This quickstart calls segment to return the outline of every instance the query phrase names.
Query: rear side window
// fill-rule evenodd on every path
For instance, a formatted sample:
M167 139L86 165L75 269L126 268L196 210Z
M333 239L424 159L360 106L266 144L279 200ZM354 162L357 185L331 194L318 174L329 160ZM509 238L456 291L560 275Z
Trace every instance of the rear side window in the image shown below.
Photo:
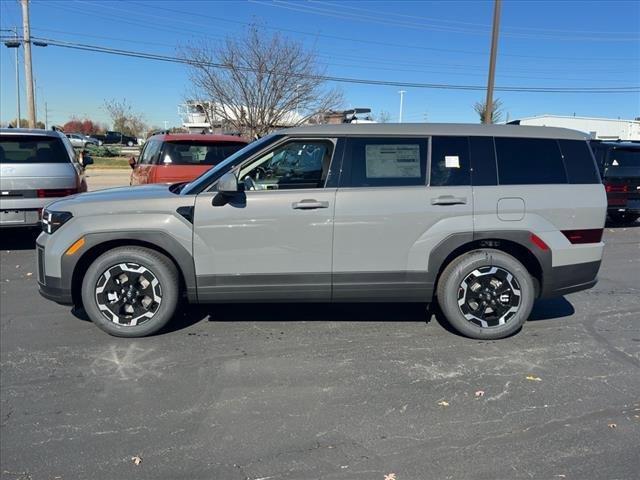
M469 137L442 136L433 136L432 140L431 171L430 186L451 186L470 185L470 176Z
M352 138L347 140L345 168L343 170L342 186L359 187L416 186L426 186L427 141L424 139L392 137L394 138Z
M497 170L494 143L493 137L481 137L471 136L469 139L471 164L471 181L474 186L478 186L497 185Z
M0 163L18 163L23 164L46 163L68 163L71 161L68 153L63 144L61 139L52 137L20 135L4 135L0 137Z
M558 140L569 182L572 184L591 184L600 183L600 181L590 147L586 141L574 140Z
M546 184L567 184L567 178L560 150L557 141L553 139L519 138L495 137L495 143L497 160L499 183L503 185Z
M176 165L216 165L244 147L245 143L223 142L207 144L199 142L179 141L165 143L164 149L160 163Z

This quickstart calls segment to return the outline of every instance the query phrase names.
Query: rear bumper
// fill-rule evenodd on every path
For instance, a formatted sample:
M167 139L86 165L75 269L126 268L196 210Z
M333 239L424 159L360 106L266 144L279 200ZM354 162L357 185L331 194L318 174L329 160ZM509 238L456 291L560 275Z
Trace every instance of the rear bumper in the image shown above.
M598 272L602 261L588 262L562 266L552 268L550 273L547 277L546 285L541 295L541 298L555 297L583 290L589 289L596 285Z

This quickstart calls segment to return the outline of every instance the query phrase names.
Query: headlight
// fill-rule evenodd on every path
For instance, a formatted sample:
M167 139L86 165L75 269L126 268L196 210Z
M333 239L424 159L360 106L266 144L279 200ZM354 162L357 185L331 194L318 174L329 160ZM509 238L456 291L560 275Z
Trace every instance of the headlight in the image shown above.
M51 211L44 209L42 216L42 228L43 232L50 234L54 233L56 231L69 220L72 218L72 214L69 212L59 212Z

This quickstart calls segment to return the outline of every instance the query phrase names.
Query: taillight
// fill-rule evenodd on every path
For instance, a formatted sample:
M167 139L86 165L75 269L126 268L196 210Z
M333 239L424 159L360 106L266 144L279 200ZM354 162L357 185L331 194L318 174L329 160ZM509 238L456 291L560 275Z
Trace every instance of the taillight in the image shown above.
M626 184L616 184L606 183L605 186L605 191L608 193L628 193L628 185Z
M573 244L600 243L603 233L603 229L583 229L581 230L563 230L562 232L569 241Z
M78 188L71 188L67 189L37 189L37 198L43 198L62 197L72 195L78 193Z

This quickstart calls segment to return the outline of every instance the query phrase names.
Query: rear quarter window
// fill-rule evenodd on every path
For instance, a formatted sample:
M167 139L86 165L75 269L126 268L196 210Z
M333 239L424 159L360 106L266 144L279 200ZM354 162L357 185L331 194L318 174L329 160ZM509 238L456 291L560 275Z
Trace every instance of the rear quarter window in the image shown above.
M591 184L600 183L600 180L592 152L587 142L578 140L558 140L558 144L560 148L563 158L569 183L574 184Z
M557 141L552 139L496 137L495 142L499 184L504 185L549 184L567 184L567 178L561 153Z
M47 163L70 163L70 157L61 139L54 137L19 135L4 135L0 137L0 163L17 163L24 164Z

